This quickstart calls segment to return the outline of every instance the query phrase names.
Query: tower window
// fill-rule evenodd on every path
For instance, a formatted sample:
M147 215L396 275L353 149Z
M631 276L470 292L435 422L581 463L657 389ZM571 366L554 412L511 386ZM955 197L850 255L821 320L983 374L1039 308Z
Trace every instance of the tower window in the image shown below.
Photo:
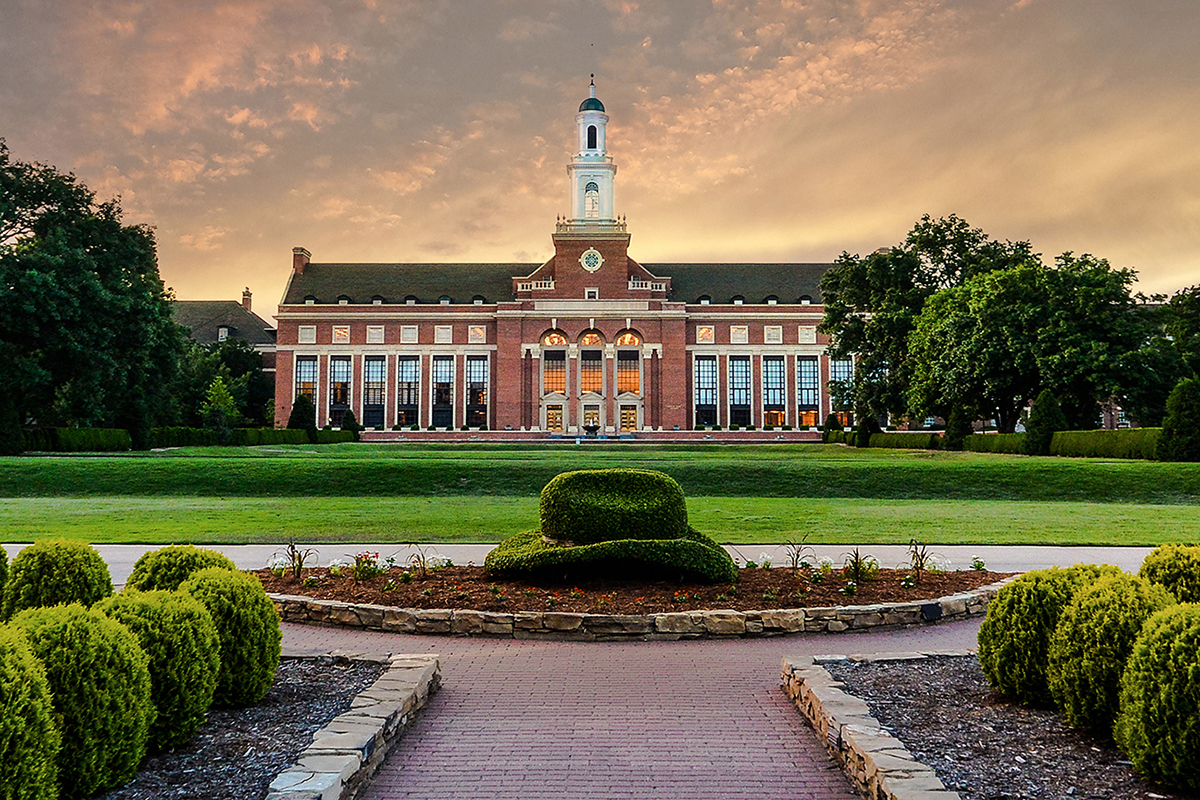
M596 126L592 125L588 126L587 135L587 148L592 150L597 149L597 130Z
M588 183L585 187L585 196L584 201L585 218L599 218L599 187L597 183L593 181Z

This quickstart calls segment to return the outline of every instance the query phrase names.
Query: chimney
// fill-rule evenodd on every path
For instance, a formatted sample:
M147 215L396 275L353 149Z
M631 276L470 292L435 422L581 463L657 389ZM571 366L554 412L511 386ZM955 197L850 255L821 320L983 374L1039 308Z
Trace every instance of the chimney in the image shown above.
M305 266L310 263L311 257L311 253L302 247L293 247L293 268L296 275L303 275Z
M248 312L252 312L252 294L248 287L243 289L241 305Z

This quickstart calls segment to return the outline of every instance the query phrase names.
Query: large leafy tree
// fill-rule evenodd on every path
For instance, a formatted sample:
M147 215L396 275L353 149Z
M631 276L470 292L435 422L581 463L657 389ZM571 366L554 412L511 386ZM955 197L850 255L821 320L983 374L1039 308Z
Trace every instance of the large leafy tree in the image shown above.
M1047 388L1059 399L1068 424L1075 429L1093 427L1099 404L1121 394L1131 359L1146 340L1147 328L1128 289L1134 278L1133 271L1113 269L1106 260L1064 253L1052 269L1035 260L1010 268L977 275L960 284L935 293L915 320L909 342L912 380L907 397L913 413L948 415L953 408L969 411L977 418L995 418L1000 432L1011 432L1029 400Z
M836 403L852 406L861 416L905 415L912 376L908 343L917 317L935 292L960 285L974 277L1038 260L1028 242L999 242L955 215L935 220L926 214L899 245L862 256L843 253L820 282L825 314L820 330L830 336L829 354L835 358L855 357L855 369L849 382L833 387Z
M118 202L101 202L72 175L60 173L48 166L14 161L0 139L0 323L0 367L6 377L19 420L61 425L128 427L137 445L145 442L149 428L170 405L168 393L182 343L178 327L172 322L168 294L159 278L153 232L145 225L124 226Z
M188 338L184 343L180 370L172 392L176 404L175 415L182 424L197 428L204 424L203 406L209 389L215 379L221 378L233 399L238 416L246 424L261 426L273 422L266 415L273 412L274 383L262 369L262 356L244 339L230 338L218 343L201 345Z

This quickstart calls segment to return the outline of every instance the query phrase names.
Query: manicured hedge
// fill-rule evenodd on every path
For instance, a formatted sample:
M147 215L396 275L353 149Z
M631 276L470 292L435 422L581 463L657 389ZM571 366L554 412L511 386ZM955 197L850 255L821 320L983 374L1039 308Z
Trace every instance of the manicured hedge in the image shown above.
M190 545L173 545L144 553L136 562L126 584L127 588L143 591L161 590L174 591L194 573L212 566L233 571L237 569L234 563L219 552Z
M842 429L834 429L825 432L826 441L829 443L839 443L843 444L847 443L847 432Z
M231 431L231 444L237 446L252 446L290 444L309 444L308 431L270 428L236 428Z
M220 668L220 643L213 617L198 599L181 592L127 590L95 606L101 612L123 624L133 633L148 656L153 702L157 715L150 729L148 747L152 751L160 751L183 744L204 720L213 697Z
M322 429L317 431L317 444L330 444L354 441L354 432L346 430L330 430Z
M221 665L213 700L214 705L233 707L251 706L259 702L271 686L280 658L281 631L278 613L258 579L245 573L213 567L198 571L179 588L202 602L215 622L220 642Z
M710 538L691 529L684 539L623 539L569 547L561 547L548 543L537 530L521 533L506 540L486 556L484 566L487 571L498 576L504 575L575 580L598 575L622 575L634 573L666 580L695 580L708 583L734 582L737 576L737 568L728 553Z
M1025 437L1025 433L1015 433L1013 434L970 434L964 438L963 449L972 452L980 452L1023 455L1023 441Z
M92 797L98 790L123 784L133 776L146 750L147 736L155 711L152 703L148 659L134 635L126 627L95 610L73 605L28 609L14 617L12 624L26 632L32 651L45 668L52 699L63 742L58 761L59 794L62 800Z
M1057 456L1154 460L1156 447L1161 434L1162 428L1132 428L1130 429L1082 431L1059 431L1054 433L1049 454Z
M151 428L149 439L149 446L153 449L192 446L213 446L217 444L216 437L213 431L201 428L176 427Z
M49 452L114 452L131 450L132 442L129 432L123 429L91 428L42 428L25 432L26 450Z
M25 609L77 602L89 606L112 594L113 586L107 564L96 550L87 543L63 540L40 542L26 547L13 559L4 588L0 618L7 619Z
M1170 592L1182 603L1200 603L1200 546L1188 545L1164 544L1156 548L1146 556L1139 571L1140 577L1163 587Z
M935 450L940 449L941 437L939 433L923 432L883 432L870 435L870 447L875 448L904 449L918 449Z
M45 668L35 656L22 630L13 626L0 626L0 755L0 796L6 800L53 800L58 797L57 780L57 759L61 745L61 737L55 722L53 703Z
M554 477L542 490L539 504L542 535L561 543L586 544L623 539L678 539L688 533L686 503L682 489L674 479L661 472L636 469L601 469L566 472Z

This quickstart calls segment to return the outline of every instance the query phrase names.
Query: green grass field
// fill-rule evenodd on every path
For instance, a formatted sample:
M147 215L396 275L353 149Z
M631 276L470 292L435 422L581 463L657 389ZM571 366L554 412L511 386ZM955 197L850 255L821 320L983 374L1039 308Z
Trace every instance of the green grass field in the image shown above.
M928 543L1153 545L1166 541L1200 541L1200 464L1036 458L984 454L873 450L807 445L734 446L556 445L346 445L314 447L194 448L159 453L0 459L0 539L13 542L60 536L111 543L206 542L494 542L537 525L537 493L553 475L569 469L630 466L664 470L683 484L693 525L722 542L784 543L810 532L810 543L907 543L911 537Z

